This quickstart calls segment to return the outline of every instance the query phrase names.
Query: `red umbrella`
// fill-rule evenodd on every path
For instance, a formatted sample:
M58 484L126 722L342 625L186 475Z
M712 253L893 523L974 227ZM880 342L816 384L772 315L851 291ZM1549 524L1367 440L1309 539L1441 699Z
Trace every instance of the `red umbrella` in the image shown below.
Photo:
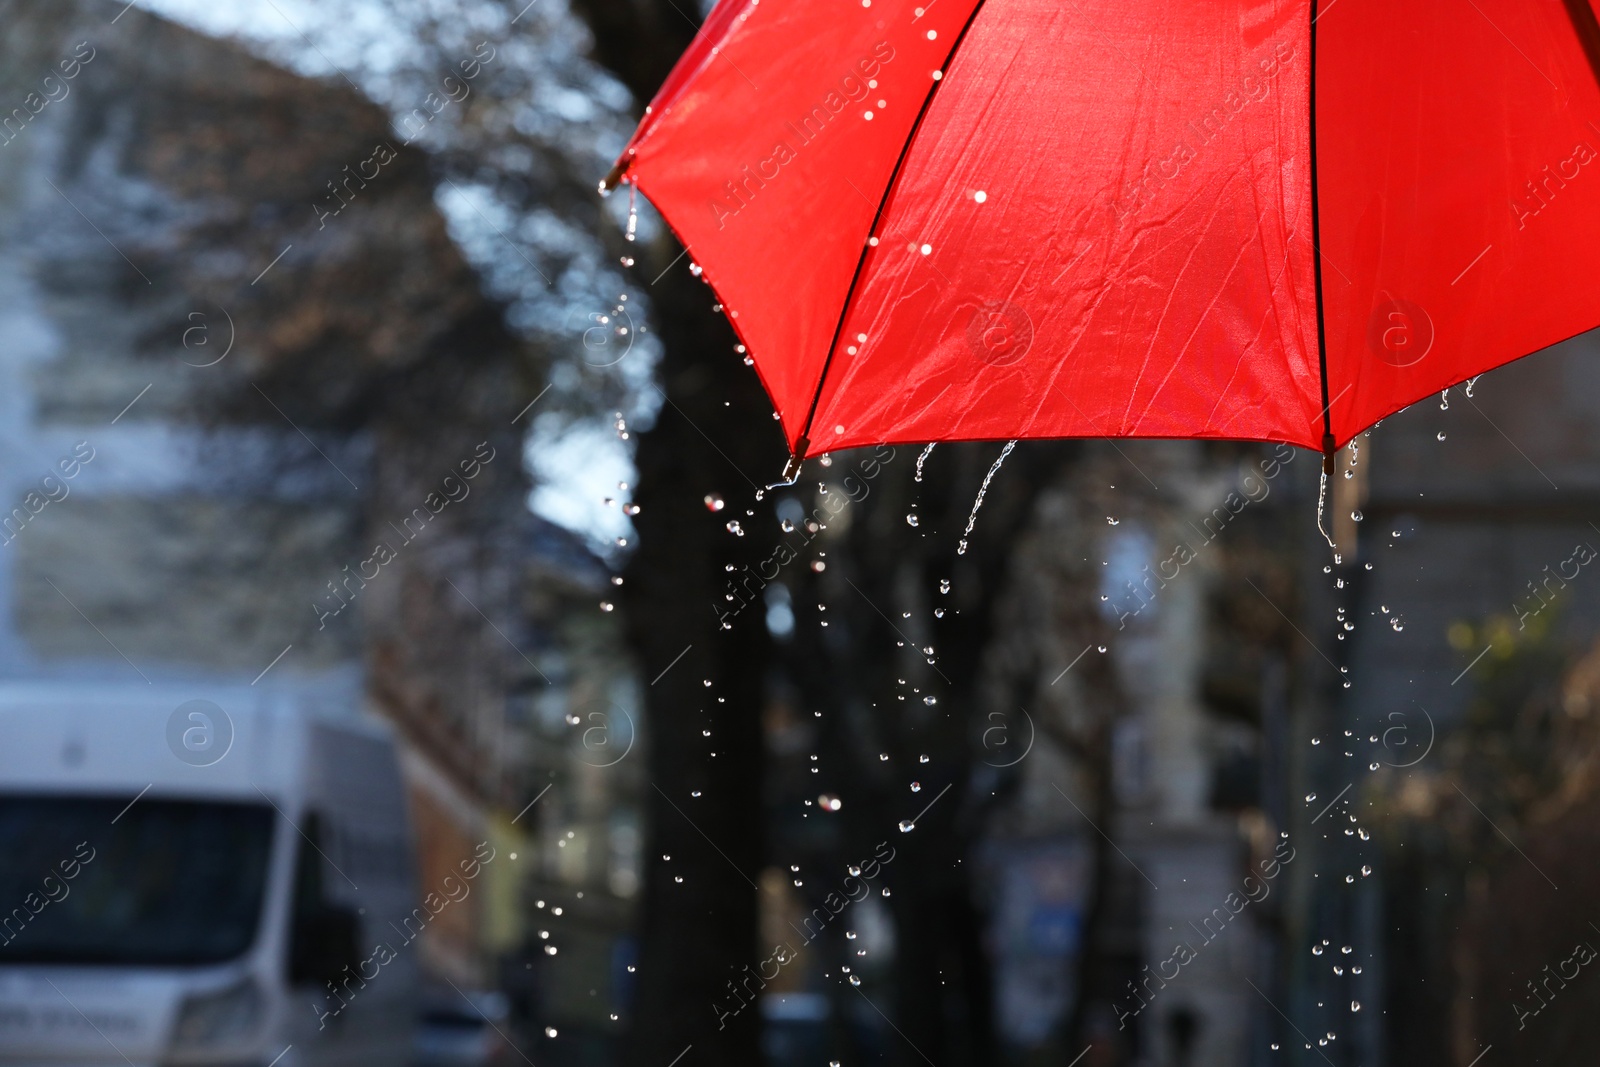
M794 456L873 443L1041 437L1219 438L1285 442L1331 453L1358 432L1417 399L1600 324L1600 26L1588 0L1279 0L722 0L658 94L603 187L629 182L656 204L716 292L775 405Z

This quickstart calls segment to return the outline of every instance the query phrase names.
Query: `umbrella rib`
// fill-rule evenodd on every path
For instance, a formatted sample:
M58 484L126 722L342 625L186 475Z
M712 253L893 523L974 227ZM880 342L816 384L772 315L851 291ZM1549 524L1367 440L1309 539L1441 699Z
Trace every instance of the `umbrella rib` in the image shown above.
M885 212L888 200L899 178L906 159L937 92L943 84L950 67L966 36L984 5L984 0L977 0L965 23L953 43L945 61L939 69L941 77L934 81L909 132L886 185L869 229L868 238L876 234ZM842 306L810 407L795 447L795 457L803 459L810 444L809 435L819 404L825 382L839 344L845 321L863 272L870 244L864 239L859 258Z
M1333 457L1336 439L1332 429L1324 307L1317 160L1316 86L1317 66L1317 23L1319 16L1315 0L1310 5L1311 18L1309 27L1310 43L1309 84L1308 88L1310 192L1315 302L1320 389L1324 432L1322 437L1323 467L1325 475L1333 472Z

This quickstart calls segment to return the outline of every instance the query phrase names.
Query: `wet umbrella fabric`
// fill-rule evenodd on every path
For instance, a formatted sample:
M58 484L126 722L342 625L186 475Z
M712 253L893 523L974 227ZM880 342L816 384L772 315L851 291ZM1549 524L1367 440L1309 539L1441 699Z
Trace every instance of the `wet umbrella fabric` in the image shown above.
M1590 0L1323 0L1322 5L1258 0L722 0L661 90L606 183L632 183L663 213L716 293L771 396L796 456L863 444L1042 437L1228 438L1286 442L1326 452L1414 400L1600 324L1600 30Z

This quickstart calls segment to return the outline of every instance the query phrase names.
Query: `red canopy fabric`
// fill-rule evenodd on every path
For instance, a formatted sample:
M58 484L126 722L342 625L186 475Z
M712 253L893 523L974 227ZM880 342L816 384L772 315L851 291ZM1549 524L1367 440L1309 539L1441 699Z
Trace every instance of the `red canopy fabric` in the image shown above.
M715 290L763 380L796 455L867 444L1030 437L1230 438L1324 446L1325 421L1336 445L1418 398L1600 324L1600 30L1590 0L1322 0L1322 6L1269 0L722 0L655 100L612 175L637 186L663 214ZM1319 354L1319 292L1327 371Z

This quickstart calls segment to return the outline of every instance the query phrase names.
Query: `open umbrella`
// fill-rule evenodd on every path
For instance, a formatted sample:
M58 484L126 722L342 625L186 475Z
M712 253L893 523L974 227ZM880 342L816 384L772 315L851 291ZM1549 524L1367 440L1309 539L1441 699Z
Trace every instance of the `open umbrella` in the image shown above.
M602 188L633 184L659 208L713 288L774 403L794 457L863 444L1030 437L1220 438L1286 442L1332 454L1355 434L1415 400L1600 323L1600 27L1588 0L1188 0L722 0L659 92Z

